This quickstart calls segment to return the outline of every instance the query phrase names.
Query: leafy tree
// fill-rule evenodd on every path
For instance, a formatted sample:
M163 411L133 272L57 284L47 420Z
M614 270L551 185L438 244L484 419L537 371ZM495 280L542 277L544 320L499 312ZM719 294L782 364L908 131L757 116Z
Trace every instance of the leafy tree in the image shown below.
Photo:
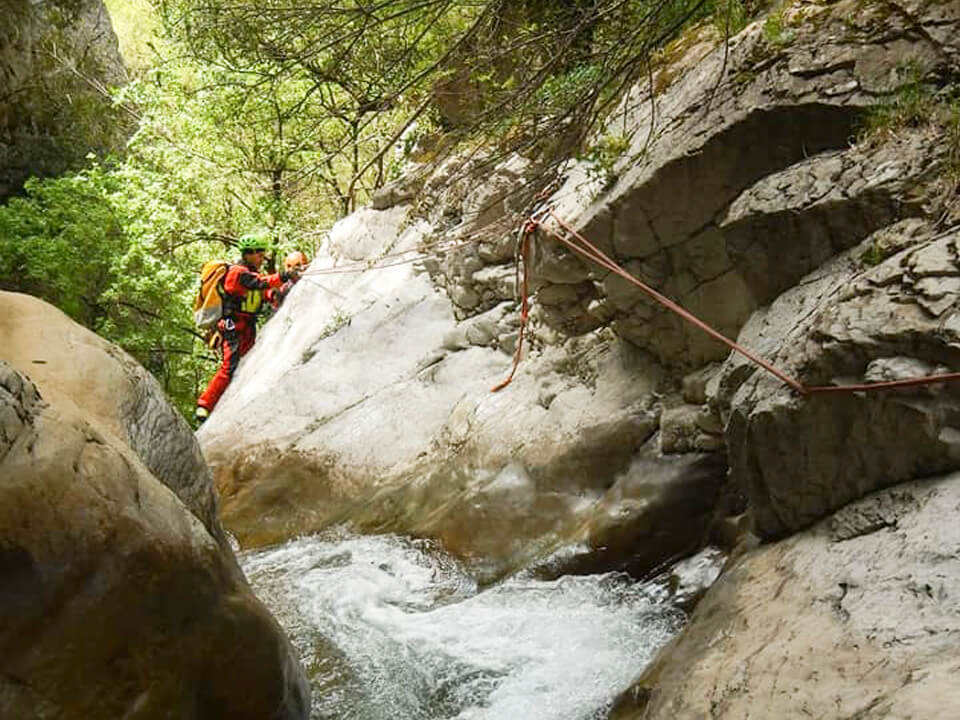
M136 78L114 94L109 121L136 124L123 156L65 176L28 181L23 194L0 206L0 288L32 293L53 302L83 324L125 348L158 377L179 408L189 417L198 391L214 368L192 327L191 304L201 263L213 257L231 257L235 237L252 227L269 226L280 250L298 247L314 254L327 228L400 170L411 136L432 139L437 161L452 148L483 148L487 164L518 150L545 166L573 152L627 86L650 70L651 54L687 23L718 7L743 7L738 0L377 0L232 0L157 0L166 37L137 40L140 64ZM128 17L126 28L140 27Z
M110 282L113 257L124 245L121 224L104 193L110 178L98 170L44 181L33 179L26 183L26 197L14 197L0 211L0 240L3 250L0 256L0 287L7 290L17 290L45 298L79 322L89 327L95 327L105 318L107 311L102 297Z
M123 190L124 176L96 165L86 171L57 178L28 180L23 197L16 197L0 208L0 289L30 293L51 302L77 321L123 347L158 376L175 402L183 409L192 408L198 373L203 368L190 317L190 304L195 286L194 256L164 253L130 232L131 218Z
M156 57L155 44L160 30L158 17L153 10L149 0L104 0L117 38L121 54L131 74L138 77L151 69Z
M270 83L297 83L301 113L311 108L337 121L326 125L319 148L326 153L323 181L336 186L342 212L352 209L357 199L383 180L382 160L416 121L439 126L448 141L445 147L495 145L500 150L489 155L490 164L511 151L551 161L575 150L625 89L650 69L651 54L689 22L707 14L718 0L473 0L306 0L240 0L227 4L214 0L159 0L165 24L199 60L238 72L240 93L259 93Z

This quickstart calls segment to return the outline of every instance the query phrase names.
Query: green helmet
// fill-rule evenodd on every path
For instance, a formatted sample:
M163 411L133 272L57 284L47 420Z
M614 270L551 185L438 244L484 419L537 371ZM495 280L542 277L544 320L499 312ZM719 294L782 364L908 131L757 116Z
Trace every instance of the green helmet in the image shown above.
M248 233L241 236L237 242L237 246L241 253L245 253L260 249L266 250L270 248L270 237L268 232L263 230Z

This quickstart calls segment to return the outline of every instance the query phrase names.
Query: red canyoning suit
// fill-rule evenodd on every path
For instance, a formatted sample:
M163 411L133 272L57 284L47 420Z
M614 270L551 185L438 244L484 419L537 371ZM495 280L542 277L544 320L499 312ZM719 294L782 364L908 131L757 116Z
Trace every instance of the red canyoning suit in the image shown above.
M223 362L196 404L212 411L229 384L241 358L253 347L256 337L256 319L265 301L273 303L275 291L285 283L279 274L259 274L253 266L241 263L230 266L223 280L224 295L223 299L224 317L218 322L217 327L222 337Z

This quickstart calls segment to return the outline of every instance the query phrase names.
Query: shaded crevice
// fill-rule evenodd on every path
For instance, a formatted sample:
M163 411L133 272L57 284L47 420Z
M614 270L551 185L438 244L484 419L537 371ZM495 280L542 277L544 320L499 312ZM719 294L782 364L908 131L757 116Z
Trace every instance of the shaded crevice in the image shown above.
M844 534L836 539L836 542L843 542L873 534L886 529L896 529L898 524L896 519L890 520L879 518L854 530Z
M901 204L888 193L877 191L857 197L811 205L802 209L789 208L770 214L754 214L721 229L733 267L743 276L759 304L765 304L789 288L795 286L798 280L838 254L855 246L875 232L901 218L922 216L922 209L918 206ZM777 268L774 272L770 264L775 264Z
M790 75L806 79L809 79L831 74L838 71L844 70L853 71L856 66L856 59L843 60L824 66L813 68L804 68L789 70Z
M647 182L622 201L628 213L631 205L641 210L664 247L681 242L711 221L737 196L761 178L791 166L810 156L826 151L846 148L862 117L862 108L811 103L754 110L739 121L716 133L700 148L671 161L655 172Z
M374 397L376 393L359 398L354 402L329 415L317 417L306 426L302 432L302 436L308 436L319 429L326 424L335 420L345 415L360 405Z
M850 618L850 613L843 606L843 602L849 591L850 585L844 581L838 584L840 591L840 595L834 599L832 605L834 612L840 619L844 623L848 622Z
M737 197L763 178L793 166L813 155L847 148L865 110L859 107L812 102L799 104L769 106L747 112L721 126L698 142L693 128L678 139L680 146L667 149L669 159L657 168L655 157L645 179L638 177L636 186L614 199L583 228L584 236L613 250L613 257L617 262L654 260L666 256L704 231L709 231ZM672 365L690 349L685 328L663 327L663 320L653 320L620 329L621 335L640 347L663 346L662 358ZM579 272L566 267L562 273L554 272L553 282L559 282L562 274L597 280L608 274L578 256ZM790 278L794 281L836 253L837 240L831 237L815 256ZM738 272L760 303L767 301L783 286L755 291L759 281L750 282L732 252L730 268ZM707 309L701 319L715 325L723 308ZM652 287L671 295L663 281L651 280ZM712 267L707 272L714 280L725 275ZM730 331L737 332L743 320L738 318ZM557 259L567 255L556 250ZM643 293L637 288L638 301ZM651 332L652 324L660 328ZM697 145L684 151L684 146ZM548 318L547 325L556 325Z

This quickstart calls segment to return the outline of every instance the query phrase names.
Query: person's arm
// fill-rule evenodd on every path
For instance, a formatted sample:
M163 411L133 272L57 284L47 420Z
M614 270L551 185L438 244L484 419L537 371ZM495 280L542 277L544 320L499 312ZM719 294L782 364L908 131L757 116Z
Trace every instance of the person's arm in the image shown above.
M292 276L284 282L280 288L272 288L264 292L264 297L272 304L275 309L278 309L285 299L296 282L298 278L297 276Z
M253 272L246 268L238 265L233 267L227 274L224 283L224 290L231 295L243 295L245 290L263 290L280 287L284 281L278 273L268 275Z

